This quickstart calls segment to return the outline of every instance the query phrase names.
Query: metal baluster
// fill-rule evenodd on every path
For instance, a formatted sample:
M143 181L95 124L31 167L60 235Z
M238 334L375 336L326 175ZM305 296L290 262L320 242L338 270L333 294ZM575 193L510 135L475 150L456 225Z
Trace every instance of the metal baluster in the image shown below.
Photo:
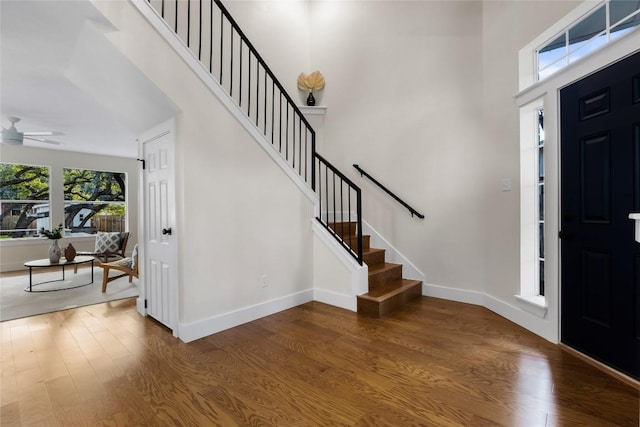
M200 61L201 59L202 37L202 0L199 0L199 40L198 57Z
M191 0L188 0L187 3L187 47L190 47L190 28L191 8Z
M175 18L174 16L175 22L174 27L176 35L178 32L178 0L175 0Z
M244 42L242 38L240 38L239 59L239 80L238 84L239 88L239 106L242 107L242 94L243 74L242 70L243 60L243 46Z
M210 0L210 37L209 44L210 48L209 55L209 72L213 75L212 67L213 45L213 31L214 33L213 24L213 5L212 0Z
M224 16L221 12L220 17L220 31L221 35L220 40L220 53L219 74L219 79L220 85L223 85L223 49L224 43L223 45L224 37Z

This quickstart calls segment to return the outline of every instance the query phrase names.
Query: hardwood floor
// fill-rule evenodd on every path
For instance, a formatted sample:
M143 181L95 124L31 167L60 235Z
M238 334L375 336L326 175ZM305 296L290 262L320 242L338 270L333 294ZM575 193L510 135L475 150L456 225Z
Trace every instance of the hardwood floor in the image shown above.
M442 425L487 426L639 426L639 391L609 376L555 346L483 308L425 297L410 302L404 311L383 319L366 318L315 301L188 344L181 343L159 324L136 313L134 299L103 304L1 323L1 426L214 426L254 425L259 426L438 426Z

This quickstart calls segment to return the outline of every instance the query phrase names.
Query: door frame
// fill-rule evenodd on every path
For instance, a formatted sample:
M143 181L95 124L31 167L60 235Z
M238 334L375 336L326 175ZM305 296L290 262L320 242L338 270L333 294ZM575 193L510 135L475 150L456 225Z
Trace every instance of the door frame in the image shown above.
M556 344L561 342L560 328L561 322L561 303L560 299L561 279L560 241L558 237L561 216L560 207L560 97L560 90L565 87L640 51L640 28L627 35L609 43L591 55L573 63L546 79L528 87L515 96L517 106L521 109L542 101L545 112L545 176L545 297L547 309L546 317L529 316L522 322L524 326Z
M142 208L138 210L139 219L138 231L141 238L138 245L139 251L139 258L140 294L136 302L138 312L145 317L149 314L146 305L148 282L148 277L145 273L147 260L146 251L146 244L148 237L146 230L146 217L148 209L146 202L146 174L144 152L145 144L166 135L170 136L168 140L175 157L169 160L173 170L173 183L174 205L170 211L170 222L174 224L172 232L175 242L172 246L173 258L175 262L172 278L170 279L171 285L170 293L171 297L169 302L172 306L172 312L176 314L169 324L174 336L179 338L180 301L181 297L179 290L179 276L180 260L178 248L179 240L179 231L176 226L177 222L176 181L177 176L175 155L176 151L176 119L174 117L143 132L142 132L137 140L138 146L138 160L141 164L140 169L138 203Z

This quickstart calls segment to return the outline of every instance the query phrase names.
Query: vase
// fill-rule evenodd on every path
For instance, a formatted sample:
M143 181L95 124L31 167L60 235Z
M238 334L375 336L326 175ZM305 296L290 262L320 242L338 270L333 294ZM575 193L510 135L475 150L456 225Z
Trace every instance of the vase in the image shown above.
M309 106L315 106L316 101L314 96L312 92L309 92L309 94L306 101L308 107Z
M65 258L67 262L73 261L77 253L75 249L70 242L67 248L65 248L64 255Z
M58 263L60 259L62 253L61 249L58 245L58 239L53 239L48 251L50 264L51 263Z

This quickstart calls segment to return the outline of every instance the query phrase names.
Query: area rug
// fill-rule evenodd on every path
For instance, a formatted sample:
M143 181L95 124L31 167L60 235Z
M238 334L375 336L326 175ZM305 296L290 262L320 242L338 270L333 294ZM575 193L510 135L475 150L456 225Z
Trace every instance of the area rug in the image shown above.
M94 281L90 285L68 289L49 292L24 292L29 285L29 273L20 276L0 278L0 321L4 321L41 314L137 296L139 295L138 280L134 278L133 283L129 283L127 276L110 282L105 293L101 293L102 279L102 268L94 268ZM33 283L38 283L57 280L51 283L34 287L34 289L69 288L91 282L91 270L87 268L79 269L76 275L71 268L65 271L65 281L56 281L62 278L62 271L34 272L33 277Z

